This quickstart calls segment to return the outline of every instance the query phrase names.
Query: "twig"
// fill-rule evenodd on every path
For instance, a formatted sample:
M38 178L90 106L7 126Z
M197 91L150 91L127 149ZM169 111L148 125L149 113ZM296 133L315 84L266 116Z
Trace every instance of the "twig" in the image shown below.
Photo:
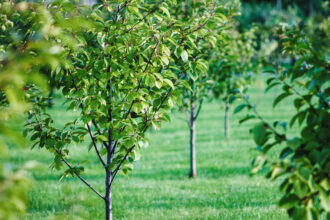
M106 165L101 155L100 154L99 149L98 151L97 145L95 139L95 137L94 137L90 127L88 123L86 124L88 129L88 130L91 137L94 148L98 156L100 161L105 168L106 166Z
M86 185L100 197L103 199L106 199L101 195L103 194L101 194L95 189L82 177L81 177L79 173L75 171L71 165L70 165L68 161L66 161L62 156L62 161L72 170L74 170L75 175Z
M258 112L255 107L251 105L247 98L245 98L241 93L241 95L243 99L252 110L258 119L262 121L275 135L285 141L287 141L286 137L285 136L285 135L280 134L266 122Z
M120 168L123 163L127 158L130 152L134 149L136 145L133 145L126 153L124 157L117 166L113 172L113 175L109 185L111 186L112 183L117 174L120 169ZM172 90L172 88L170 88L165 96L156 110L151 118L153 118L157 112L158 112L165 101L169 95ZM147 129L148 127L146 122L144 129L143 128L142 133L144 133Z
M194 117L193 116L194 120L196 120L199 114L203 103L203 99L201 99L199 105L198 109Z
M161 41L161 40L157 42L154 48L149 57L149 59L145 68L143 71L143 72L147 72L146 71L153 56L157 48ZM130 114L132 107L134 103L134 102L133 100L125 116L124 115L124 119L127 119L129 114ZM118 144L118 139L114 144L114 146L111 152L111 154L113 154L115 149L116 148ZM140 79L139 82L136 92L138 92L139 91L141 87L142 79ZM127 126L124 126L120 129L119 134L121 134L123 132L126 127Z
M148 16L153 13L159 8L157 7L156 7L150 11L144 16L136 23L129 29L128 30L124 32L124 34L128 33L140 23Z

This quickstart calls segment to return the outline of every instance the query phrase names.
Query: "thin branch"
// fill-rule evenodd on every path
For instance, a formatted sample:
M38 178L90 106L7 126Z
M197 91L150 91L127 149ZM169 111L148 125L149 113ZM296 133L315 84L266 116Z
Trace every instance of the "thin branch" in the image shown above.
M132 30L140 23L148 16L153 13L159 8L157 7L156 7L150 11L137 22L129 29L128 30L124 32L124 34L128 33Z
M100 160L100 161L105 168L105 163L102 158L98 150L95 138L92 133L91 129L88 123L86 123L86 125L87 127L91 138L94 146L94 148ZM80 102L79 106L81 109L83 114L85 114L84 111L84 106L83 102ZM74 78L72 78L73 87L74 86L76 91L78 91L78 89L75 83ZM99 134L100 134L99 130L96 123L95 124L95 120L92 120L93 123ZM105 141L103 141L103 143L107 148L107 145ZM72 77L72 74L69 70L69 73Z
M203 100L204 99L200 100L199 106L197 111L194 117L192 118L195 120L196 120L201 110L202 104L203 104Z
M187 33L189 34L193 33L204 27L207 23L209 21L210 17L206 20L206 21L193 30Z
M75 171L74 171L75 175L86 185L100 197L104 200L106 199L102 196L102 194L101 194L88 183L84 178L80 176L80 174ZM68 161L66 161L62 156L62 161L72 170L74 170L73 168Z
M153 50L150 55L146 66L144 70L143 69L143 73L146 72L146 71L157 48L161 41L161 40L157 42ZM133 100L125 116L124 115L124 119L127 119L129 114L130 114L132 107L134 103L134 101ZM118 144L118 139L114 144L114 146L112 150L111 149L111 154L113 154ZM139 82L136 92L138 92L140 90L142 81L142 77L139 81ZM123 132L126 127L127 126L124 126L120 129L119 134L121 134Z
M95 137L94 137L90 127L88 123L86 124L88 129L88 130L91 137L94 148L98 156L100 161L105 168L106 166L106 165L97 147L96 140L95 142Z
M318 113L310 101L305 98L304 97L303 95L298 92L295 88L287 83L283 80L284 81L280 80L279 80L280 82L286 86L287 86L292 89L293 92L298 96L302 98L302 99L306 101L306 102L310 107L313 112L317 115L319 115Z
M272 127L270 126L269 125L264 119L258 112L255 107L251 105L251 103L247 100L249 99L245 98L241 93L241 95L243 99L252 110L258 119L262 121L275 135L285 141L287 141L287 140L286 136L279 133Z
M128 150L123 158L117 166L115 170L111 173L113 173L113 175L109 184L109 186L111 186L114 179L120 168L123 163L127 158L130 152L132 152L132 151L135 147L137 145L134 145L129 149Z
M121 10L122 11L126 6L127 8L127 6L129 2L127 0L121 8L120 5L118 5L114 20L116 23L118 19L118 16Z
M113 175L109 185L111 186L112 183L117 174L120 169L120 168L123 163L127 158L130 152L132 152L136 145L133 145L126 153L122 160L120 162L112 173L113 173ZM172 88L170 88L165 96L162 100L160 104L156 110L151 118L153 118L157 112L158 112L165 101L168 97L170 93L172 90ZM146 122L144 129L143 127L142 133L144 133L147 129L148 127Z

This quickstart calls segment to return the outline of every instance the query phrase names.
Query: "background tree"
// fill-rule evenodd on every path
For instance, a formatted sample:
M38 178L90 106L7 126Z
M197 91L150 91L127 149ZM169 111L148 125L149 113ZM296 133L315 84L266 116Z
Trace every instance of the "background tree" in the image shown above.
M287 122L276 121L272 124L265 121L263 117L258 113L255 106L250 103L247 96L241 95L245 102L242 106L252 110L254 114L246 116L242 121L255 118L261 121L252 130L254 141L258 146L257 148L262 154L255 159L253 163L254 167L251 173L255 173L265 166L269 169L268 178L272 179L283 178L280 188L283 194L278 206L286 209L291 217L295 219L319 219L324 212L329 219L330 211L330 183L329 179L330 156L329 137L330 120L329 95L330 97L329 78L329 61L318 53L311 45L306 37L301 34L300 28L280 30L283 52L295 55L300 58L292 65L280 72L274 71L267 81L268 86L267 91L275 86L282 86L282 92L274 101L273 106L275 107L279 102L288 97L294 96L294 105L298 112L290 119L290 128L297 122L300 128L300 134L294 137L287 134ZM267 155L268 151L279 145L284 146L277 161Z
M202 24L196 28L196 32L200 34L197 38L195 32L189 33L184 37L190 40L180 43L180 44L176 51L176 57L181 66L185 69L185 76L181 73L178 75L184 78L189 85L189 88L185 89L181 94L181 101L179 101L180 110L186 113L190 134L190 138L189 142L190 146L190 171L189 176L195 178L197 174L196 165L196 121L201 110L204 99L210 95L210 90L213 83L210 79L208 72L209 70L209 63L208 65L209 54L218 47L222 47L223 32L231 18L237 11L237 3L228 3L221 7L216 8L214 7L210 10L198 7L201 5L200 1L186 1L183 7L175 9L175 13L178 19L188 20L193 17L205 20ZM196 39L195 43L190 39Z
M36 102L29 114L27 130L31 133L31 138L39 148L47 148L54 156L53 168L60 169L64 163L68 168L62 176L76 176L105 202L105 219L112 219L112 188L114 180L119 171L126 174L133 169L133 165L139 158L139 150L147 140L145 133L150 126L159 127L162 121L168 121L169 117L166 112L180 96L180 88L190 86L183 80L186 76L187 62L192 53L183 47L188 45L197 47L198 40L206 35L208 25L217 25L216 21L222 16L214 13L221 7L214 1L200 2L195 5L195 10L203 12L201 17L193 16L184 20L169 12L169 8L179 10L185 5L184 1L147 2L143 1L122 1L118 3L106 2L96 5L92 9L85 7L76 9L95 25L89 31L77 35L76 39L80 41L82 50L68 54L73 62L58 70L57 83L69 105L68 110L80 110L80 116L76 120L68 122L63 128L56 128L50 115L46 114L44 101L48 99L42 97L38 88L33 87L29 90L31 98ZM101 166L105 171L105 195L99 192L84 179L82 175L84 170L83 164L89 160L82 161L76 165L71 164L69 146L75 143L84 142L86 134L90 141L89 149L93 148ZM200 60L199 68L205 68ZM193 55L198 56L198 52Z
M212 90L215 97L225 103L224 134L227 139L229 138L229 131L230 127L229 122L229 110L235 99L235 90L247 86L255 77L258 67L258 63L256 60L257 52L255 49L255 29L251 28L249 31L245 31L241 33L234 29L229 29L223 37L225 39L217 42L217 50L212 51L209 63L210 63L210 75L213 82Z

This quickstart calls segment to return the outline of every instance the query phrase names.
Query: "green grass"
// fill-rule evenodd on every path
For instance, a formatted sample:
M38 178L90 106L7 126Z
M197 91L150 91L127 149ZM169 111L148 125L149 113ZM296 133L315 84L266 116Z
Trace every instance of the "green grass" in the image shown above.
M239 126L238 121L245 113L231 116L231 138L227 142L223 136L223 119L224 111L218 102L206 103L197 122L197 179L188 179L189 167L189 132L183 114L179 113L172 114L172 121L163 125L160 131L149 133L151 145L143 151L139 165L128 178L124 176L118 176L113 187L113 206L115 219L243 219L288 219L287 214L276 206L276 201L281 195L278 189L279 182L272 182L264 178L262 174L250 177L249 172L251 160L258 154L254 149L255 145L248 131L255 122L251 121ZM76 178L70 178L58 182L60 172L47 169L52 161L51 155L45 151L14 148L11 152L12 160L18 165L29 160L36 160L41 163L43 168L33 171L35 179L34 184L29 194L30 206L26 218L30 220L41 219L103 219L104 205L100 198L87 188ZM275 90L265 95L260 85L256 85L250 92L252 102L257 104L261 114L271 121L278 119L283 121L295 113L290 100L282 102L276 110L272 110L272 101L278 92ZM103 192L104 178L103 170L99 166L94 152L87 153L86 146L72 146L71 150L76 157L71 159L73 163L85 158L91 159L91 163L87 167L84 177L92 183L99 191ZM57 105L50 112L61 125L75 115L65 111L63 106Z

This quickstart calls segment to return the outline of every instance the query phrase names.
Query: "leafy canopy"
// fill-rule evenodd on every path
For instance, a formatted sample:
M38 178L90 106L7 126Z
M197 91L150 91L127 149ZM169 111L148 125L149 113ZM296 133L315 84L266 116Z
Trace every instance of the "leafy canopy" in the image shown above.
M76 176L80 178L84 170L83 164L88 162L88 158L76 165L71 165L68 160L70 153L70 147L74 143L85 143L86 135L89 139L88 150L94 149L102 166L111 174L110 186L119 170L126 175L132 169L134 164L140 157L139 150L147 141L145 133L150 126L158 128L162 121L169 121L167 112L180 97L180 91L185 88L190 89L189 84L185 80L192 71L199 70L206 72L207 66L201 55L204 48L222 26L224 22L223 7L216 1L194 1L194 7L189 16L181 16L185 11L185 1L134 1L121 1L117 3L106 2L96 5L92 8L84 7L77 7L77 11L85 16L94 26L88 30L75 35L75 39L80 42L80 50L69 51L68 55L71 63L58 67L54 78L57 86L65 97L65 101L68 105L68 111L79 111L80 115L76 120L68 122L63 128L55 128L52 117L43 109L45 99L38 88L31 87L29 91L31 99L35 100L35 104L29 112L27 130L31 135L31 140L35 141L35 146L48 149L54 156L53 168L60 169L64 163L68 168L62 176ZM96 192L100 197L104 198L100 193ZM214 27L217 31L210 32Z

